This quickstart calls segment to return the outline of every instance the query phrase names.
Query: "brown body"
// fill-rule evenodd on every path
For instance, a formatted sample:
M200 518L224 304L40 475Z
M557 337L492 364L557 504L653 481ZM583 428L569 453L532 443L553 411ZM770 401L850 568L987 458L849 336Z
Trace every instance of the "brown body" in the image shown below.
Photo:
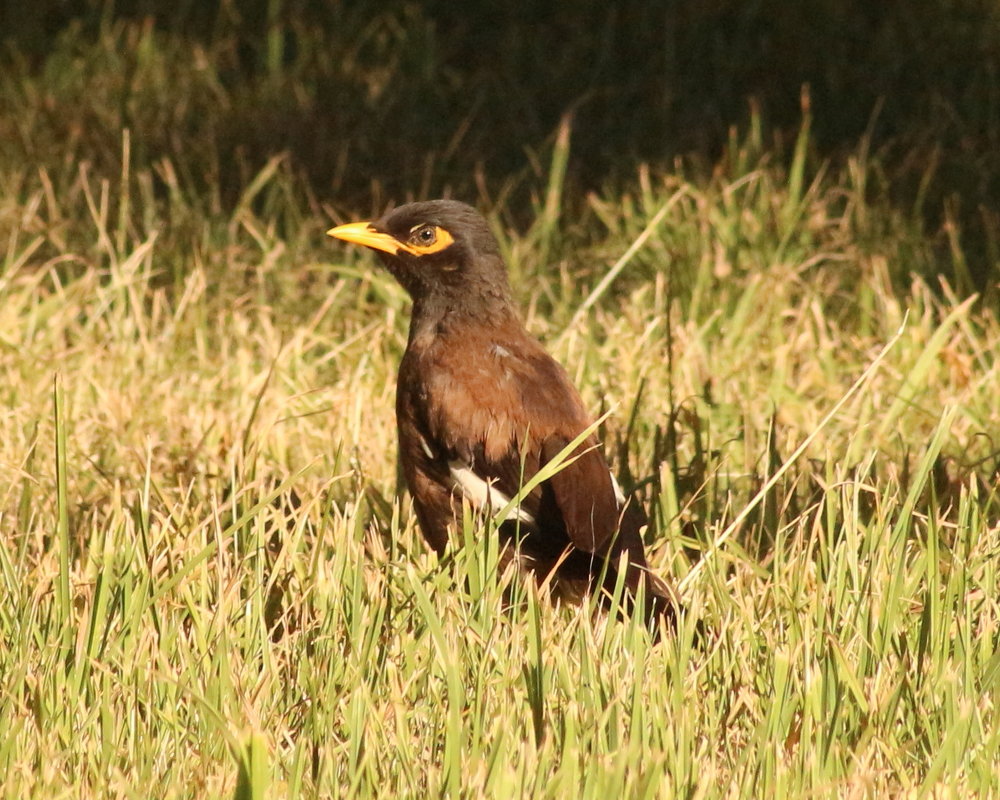
M525 330L510 301L505 271L494 240L481 217L468 207L448 200L400 207L377 222L338 227L331 234L373 247L414 300L409 340L399 371L396 406L401 465L424 537L440 555L461 523L463 501L488 512L497 512L522 486L593 423L562 367ZM575 600L594 590L610 596L623 555L630 596L644 583L649 614L669 614L673 607L667 587L647 571L641 535L646 520L640 508L620 495L596 440L592 435L572 453L559 471L523 498L516 514L499 525L505 561L514 558L541 581L548 580L560 596Z

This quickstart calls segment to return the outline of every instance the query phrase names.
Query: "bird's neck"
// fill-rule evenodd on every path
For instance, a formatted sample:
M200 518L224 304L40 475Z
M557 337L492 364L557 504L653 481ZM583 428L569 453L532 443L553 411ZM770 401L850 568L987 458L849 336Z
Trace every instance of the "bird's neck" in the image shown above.
M484 330L508 328L512 325L522 327L521 322L506 292L477 296L451 297L444 294L433 294L414 298L408 342L411 347L429 344L456 331L460 333L467 325L474 325L474 329Z

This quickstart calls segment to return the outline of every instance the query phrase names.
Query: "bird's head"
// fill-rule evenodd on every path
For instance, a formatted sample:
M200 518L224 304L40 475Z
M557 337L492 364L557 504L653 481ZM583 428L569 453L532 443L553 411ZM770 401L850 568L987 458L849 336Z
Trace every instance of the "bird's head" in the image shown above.
M482 216L470 206L450 199L405 204L388 212L378 220L346 224L330 229L327 235L376 250L387 268L415 300L435 298L456 300L465 303L473 303L478 299L508 302L509 293L506 272L496 240Z

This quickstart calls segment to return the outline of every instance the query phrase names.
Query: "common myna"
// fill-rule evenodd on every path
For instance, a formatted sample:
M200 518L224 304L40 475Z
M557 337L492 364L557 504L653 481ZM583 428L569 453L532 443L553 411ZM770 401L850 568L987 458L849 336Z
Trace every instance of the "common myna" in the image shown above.
M402 205L375 221L342 225L327 232L330 236L374 249L413 301L408 344L399 368L396 407L401 466L424 538L441 555L462 519L462 500L485 512L497 514L539 470L569 445L593 423L565 371L524 328L512 301L506 270L496 241L483 218L471 207L456 201L440 200ZM640 532L647 519L637 503L625 497L611 473L595 437L591 435L567 457L561 469L530 492L499 524L503 565L514 559L541 582L548 578L556 595L576 601L591 591L600 590L606 599L615 587L620 563L626 563L625 583L632 599L644 582L648 617L673 616L674 605L670 588L648 571Z

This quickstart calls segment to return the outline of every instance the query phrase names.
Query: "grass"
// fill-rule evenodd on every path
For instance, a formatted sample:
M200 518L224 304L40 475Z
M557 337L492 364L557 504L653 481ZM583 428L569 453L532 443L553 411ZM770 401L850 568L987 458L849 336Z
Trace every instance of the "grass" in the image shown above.
M726 150L731 130L764 123L771 155L793 150L805 96L814 113L808 142L815 156L840 159L860 150L878 156L875 168L861 172L882 195L926 221L927 237L960 293L989 291L1000 255L1000 157L1000 13L990 0L942 0L911 7L888 4L862 8L853 0L816 0L802 8L775 0L728 0L682 8L671 2L578 0L568 7L526 1L517 15L492 4L401 0L344 4L296 0L61 0L57 4L6 3L0 12L0 151L10 160L46 165L57 179L85 160L95 172L115 182L121 169L121 130L133 132L132 168L151 172L153 189L185 194L186 207L231 208L239 192L276 152L286 151L321 196L346 209L382 210L387 201L452 193L505 207L521 230L534 221L528 196L547 181L546 145L568 115L574 120L573 157L565 166L566 196L600 188L610 176L628 186L639 162L670 164L678 153L694 153L709 171Z
M49 149L28 160L0 150L0 368L5 401L0 420L0 794L6 797L513 797L962 797L1000 794L1000 452L1000 325L994 303L924 278L962 258L961 240L943 257L915 216L895 210L882 190L880 164L863 146L841 164L814 162L808 123L786 159L768 148L760 124L734 136L711 174L684 160L669 172L648 168L584 197L564 190L573 129L564 125L541 162L541 179L518 177L537 198L524 225L500 188L489 208L529 326L567 367L595 415L611 410L601 434L618 473L642 495L654 521L648 537L654 568L681 588L687 612L677 633L654 645L638 626L554 605L497 568L487 524L468 519L453 554L440 565L420 539L407 499L398 500L393 413L394 373L406 339L407 299L370 256L329 243L322 231L348 212L325 205L290 161L277 156L243 182L231 203L219 187L200 190L182 150L147 165L128 131L101 145L112 172L81 141L68 159ZM27 141L47 123L19 117ZM711 632L704 645L694 642L697 620Z

